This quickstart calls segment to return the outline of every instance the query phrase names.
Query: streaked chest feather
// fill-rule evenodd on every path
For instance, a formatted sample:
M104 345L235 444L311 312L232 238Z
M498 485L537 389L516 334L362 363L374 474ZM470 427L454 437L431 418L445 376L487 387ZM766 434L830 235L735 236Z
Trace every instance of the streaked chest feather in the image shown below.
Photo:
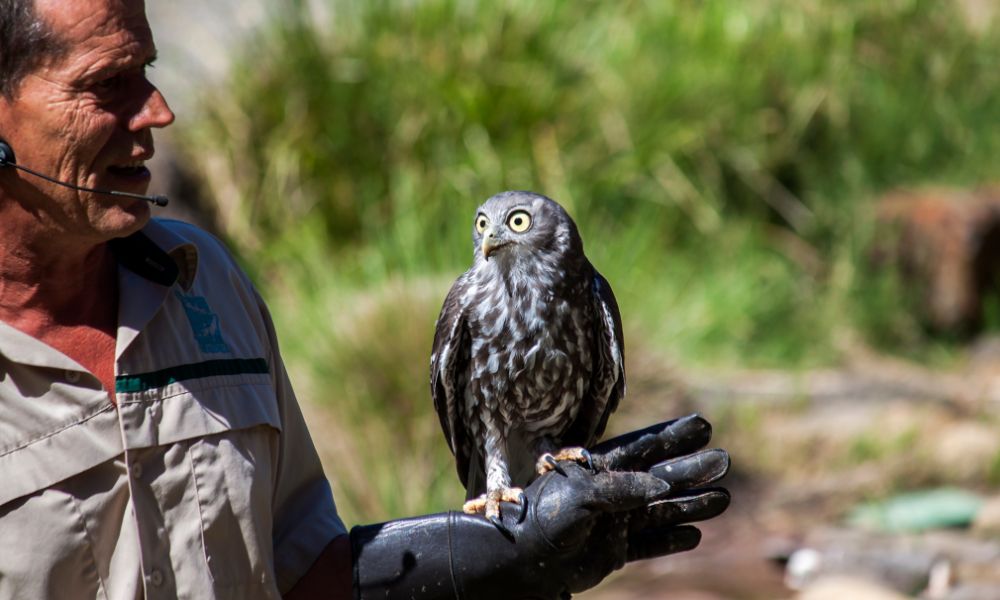
M547 274L530 273L522 277L513 276L506 279L479 274L476 282L462 300L472 343L465 402L470 416L477 414L478 403L507 428L522 428L543 433L558 433L574 419L581 399L589 388L592 366L591 351L594 333L594 311L589 282L583 279L567 287L561 279L562 273L554 271Z

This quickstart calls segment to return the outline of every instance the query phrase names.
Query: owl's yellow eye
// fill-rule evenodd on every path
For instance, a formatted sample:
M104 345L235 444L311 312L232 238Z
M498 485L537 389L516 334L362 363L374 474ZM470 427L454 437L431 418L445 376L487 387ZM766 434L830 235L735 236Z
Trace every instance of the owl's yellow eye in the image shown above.
M529 213L523 210L517 210L510 214L507 221L508 227L516 233L522 233L528 230L531 225L531 217Z
M477 216L475 226L478 233L482 234L485 230L489 224L489 219L484 215L481 214Z

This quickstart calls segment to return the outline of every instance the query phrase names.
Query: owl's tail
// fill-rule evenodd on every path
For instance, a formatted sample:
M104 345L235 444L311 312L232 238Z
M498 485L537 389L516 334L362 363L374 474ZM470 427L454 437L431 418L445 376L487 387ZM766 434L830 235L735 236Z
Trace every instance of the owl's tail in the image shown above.
M474 499L486 493L486 479L484 467L484 459L478 452L470 458L466 482L466 500Z

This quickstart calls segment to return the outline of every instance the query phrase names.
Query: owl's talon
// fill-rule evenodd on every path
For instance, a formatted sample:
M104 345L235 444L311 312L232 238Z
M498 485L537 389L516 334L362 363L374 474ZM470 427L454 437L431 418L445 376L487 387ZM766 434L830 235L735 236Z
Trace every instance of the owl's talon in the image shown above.
M518 523L522 523L526 517L527 514L528 504L525 493L523 491L518 494L518 498L516 504L518 504L520 509L518 517Z
M565 477L567 475L564 469L560 466L558 462L553 455L546 453L543 458L544 460L552 470Z
M539 476L551 471L555 471L563 476L567 475L565 471L559 464L560 461L571 461L586 466L592 474L596 474L597 470L590 452L584 448L580 447L568 447L560 450L554 455L547 452L541 455L536 463L536 471Z
M502 525L501 514L501 503L506 502L515 504L519 506L518 523L522 522L526 516L527 508L527 499L523 490L518 487L505 487L488 492L477 498L469 500L463 505L463 511L467 514L480 514L500 529Z
M514 541L514 537L512 532L504 525L500 517L496 516L492 516L487 519L495 526L495 528L502 534L511 541Z
M485 514L486 510L486 495L465 502L462 509L465 514Z

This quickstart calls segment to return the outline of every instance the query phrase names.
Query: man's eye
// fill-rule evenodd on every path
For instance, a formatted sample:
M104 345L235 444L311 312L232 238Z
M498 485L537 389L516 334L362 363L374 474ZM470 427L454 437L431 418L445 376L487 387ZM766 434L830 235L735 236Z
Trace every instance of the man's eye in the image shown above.
M106 90L112 89L116 87L121 83L122 79L122 75L116 75L104 79L97 82L95 85L96 88Z
M93 84L93 89L103 91L110 91L126 85L135 78L145 78L147 71L153 67L154 58L138 67L119 71L104 78L99 80Z

